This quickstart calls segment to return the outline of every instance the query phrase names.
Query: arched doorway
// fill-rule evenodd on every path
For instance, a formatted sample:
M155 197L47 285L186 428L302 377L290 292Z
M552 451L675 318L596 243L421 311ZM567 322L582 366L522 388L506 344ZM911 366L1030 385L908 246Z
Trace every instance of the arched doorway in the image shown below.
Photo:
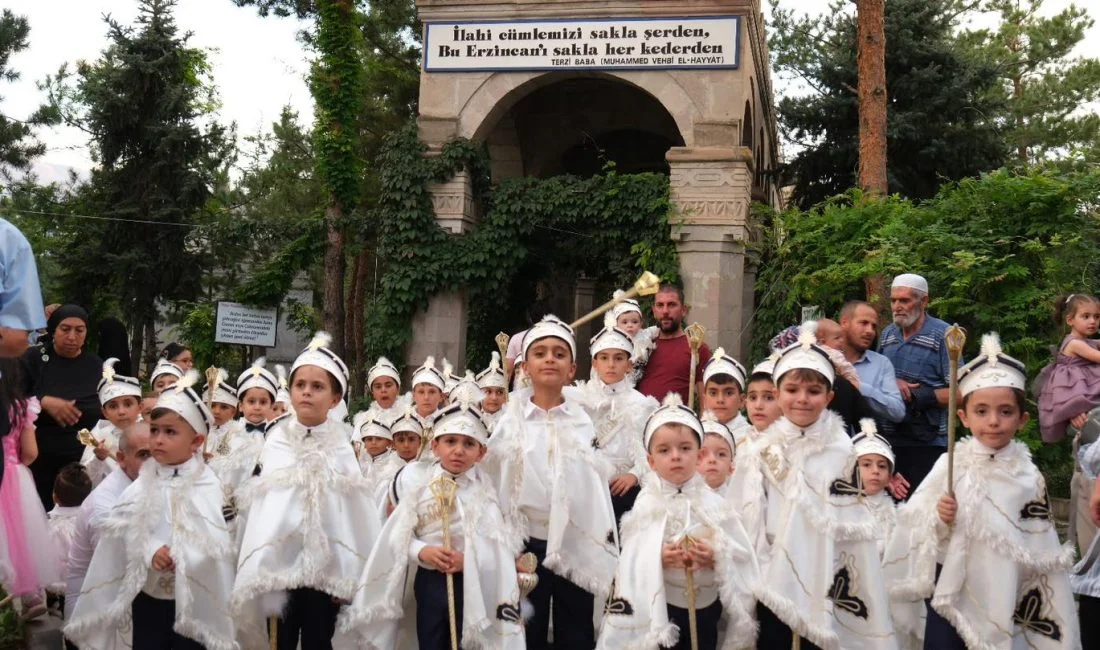
M641 88L611 76L587 75L561 78L548 84L535 84L497 116L490 116L480 131L490 149L494 179L523 176L548 177L563 174L591 176L601 171L611 162L620 173L654 172L668 174L669 168L665 155L671 147L685 145L676 120L657 99Z

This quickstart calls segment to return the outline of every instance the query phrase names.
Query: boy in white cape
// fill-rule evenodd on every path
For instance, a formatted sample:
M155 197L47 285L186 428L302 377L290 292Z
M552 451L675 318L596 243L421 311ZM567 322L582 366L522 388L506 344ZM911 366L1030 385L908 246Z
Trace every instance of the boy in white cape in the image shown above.
M953 495L947 483L948 457L944 453L907 503L898 509L896 530L887 547L885 562L897 626L913 647L922 647L939 650L1069 650L1081 647L1076 609L1067 576L1075 555L1072 545L1060 545L1043 476L1031 460L1027 445L1013 438L1027 421L1024 364L1002 353L999 339L992 333L982 338L981 354L960 370L959 387L962 403L958 415L972 435L956 443Z
M116 374L115 369L118 359L111 358L104 361L101 379L97 386L97 390L104 419L99 421L90 434L97 446L85 448L81 461L90 477L93 487L97 486L112 472L119 468L114 456L118 451L118 444L122 430L132 425L140 419L140 412L142 393L140 382L135 378Z
M827 409L836 372L827 352L816 344L815 322L803 324L798 342L784 349L773 370L782 417L767 430L761 452L767 483L766 530L771 550L759 592L760 650L792 647L794 635L800 636L802 649L891 650L898 646L891 622L888 596L875 540L877 525L856 484L856 454L841 417Z
M696 468L704 433L702 424L691 410L683 405L678 394L671 394L651 416L643 430L648 462L654 472L647 476L633 509L622 518L622 551L615 580L615 589L606 609L597 647L602 650L675 648L679 650L716 650L720 637L724 637L723 649L754 648L756 632L753 610L759 573L751 542L725 499L709 488ZM695 604L698 639L691 643L688 607ZM695 592L694 603L687 594L689 571Z
M613 465L613 475L608 483L617 522L630 510L640 490L640 480L648 471L640 433L644 428L646 420L659 405L656 400L637 391L631 378L633 342L627 333L613 326L606 327L590 339L589 349L592 357L592 377L581 386L580 396L585 410L594 423L595 433L592 443L597 455Z
M329 417L329 412L340 402L349 382L345 363L326 346L331 338L321 331L297 358L290 372L290 397L293 411L270 425L261 458L261 474L248 484L243 505L248 511L231 603L243 637L251 644L267 645L268 617L277 616L276 633L280 650L294 650L300 639L303 648L330 647L341 601L350 601L381 526L348 436L348 426Z
M233 579L235 553L222 513L223 497L221 485L211 470L196 456L214 417L192 388L199 375L192 369L174 386L162 392L152 413L150 442L154 460L145 462L137 479L122 493L118 505L101 526L100 537L65 635L80 647L89 650L102 650L129 647L139 650L181 649L236 650L235 629L228 605Z
M504 524L494 489L476 465L485 456L488 432L476 406L464 396L435 416L431 448L436 460L408 465L398 478L400 501L387 521L368 562L354 601L340 618L340 630L355 633L362 647L381 650L395 649L402 617L412 615L406 606L408 574L412 570L418 648L422 650L448 650L451 646L446 579L450 575L455 588L457 641L459 647L501 650L523 650L525 643L519 611L520 598L515 563L523 541ZM449 540L444 539L443 516L447 518ZM448 488L454 492L450 500L436 494L449 494Z

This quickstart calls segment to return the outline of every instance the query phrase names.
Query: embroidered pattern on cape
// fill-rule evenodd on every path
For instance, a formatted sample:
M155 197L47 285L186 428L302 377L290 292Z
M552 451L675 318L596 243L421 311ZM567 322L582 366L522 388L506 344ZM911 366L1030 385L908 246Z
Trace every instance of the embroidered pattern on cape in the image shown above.
M856 617L868 620L869 612L866 603L858 597L859 589L856 583L858 575L853 566L853 559L845 554L841 554L842 565L838 570L834 577L833 583L828 592L827 597L837 607Z
M1021 519L1041 519L1049 521L1051 518L1051 509L1048 491L1044 491L1039 500L1031 501L1025 504L1020 512Z
M522 624L522 617L519 607L512 603L503 603L498 606L496 613L497 619L507 622L517 624Z
M1048 599L1044 593L1046 580L1043 576L1041 584L1033 587L1025 592L1018 604L1013 615L1013 621L1027 632L1032 632L1049 638L1059 642L1062 638L1062 630L1058 623L1050 617L1047 606Z

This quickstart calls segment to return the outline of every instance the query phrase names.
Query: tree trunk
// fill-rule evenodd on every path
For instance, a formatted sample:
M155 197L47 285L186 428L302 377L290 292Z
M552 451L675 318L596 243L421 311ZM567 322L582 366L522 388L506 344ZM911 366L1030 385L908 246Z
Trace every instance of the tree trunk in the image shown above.
M350 323L348 339L347 343L349 354L353 362L351 373L352 395L357 398L365 395L365 375L366 361L363 357L364 347L364 306L367 280L372 256L370 248L363 247L356 257L355 270L351 293L349 297Z
M868 195L885 196L888 192L887 169L887 107L884 22L885 0L857 0L858 83L860 128L859 133L859 185Z
M150 373L156 364L159 351L156 338L155 325L155 318L144 311L145 315L143 318L143 327L145 342L145 361L147 369Z
M345 315L344 298L344 283L346 271L346 263L344 254L345 234L338 224L343 215L342 205L337 201L333 201L325 211L325 219L327 231L326 245L324 257L323 328L332 335L333 351L342 356L344 352Z
M130 343L130 355L132 366L132 371L135 377L141 377L142 346L144 331L144 324L141 318L135 316L130 323L129 329L131 338Z

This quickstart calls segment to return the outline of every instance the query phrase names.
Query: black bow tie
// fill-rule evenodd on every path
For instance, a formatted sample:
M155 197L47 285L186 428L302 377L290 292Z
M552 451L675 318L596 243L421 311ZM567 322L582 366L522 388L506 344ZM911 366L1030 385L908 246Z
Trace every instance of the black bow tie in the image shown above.
M246 432L265 432L266 424L258 424L246 423Z

